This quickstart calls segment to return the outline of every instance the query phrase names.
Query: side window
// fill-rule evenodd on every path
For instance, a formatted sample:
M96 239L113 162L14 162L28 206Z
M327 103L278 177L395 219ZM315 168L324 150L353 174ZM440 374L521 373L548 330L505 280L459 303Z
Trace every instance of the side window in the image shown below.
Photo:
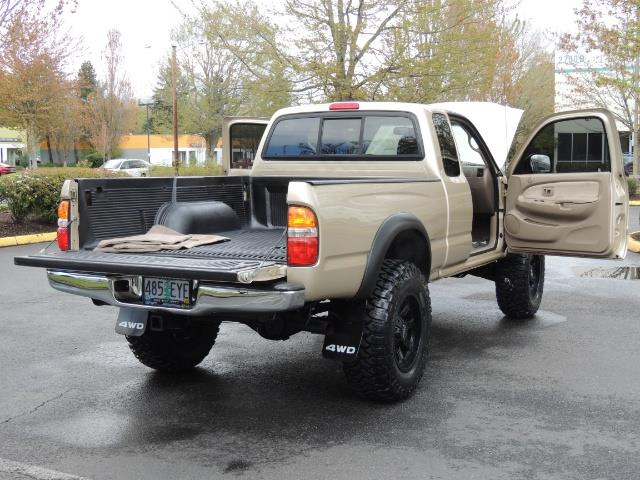
M513 174L597 172L611 171L608 143L606 133L602 121L596 118L581 118L554 122L544 127L531 141L515 169Z
M256 156L257 149L266 126L262 124L236 123L231 125L230 130L231 162L230 167L234 169L250 169Z
M434 113L432 117L441 153L445 174L450 177L455 177L459 176L461 172L455 142L447 118L444 114Z

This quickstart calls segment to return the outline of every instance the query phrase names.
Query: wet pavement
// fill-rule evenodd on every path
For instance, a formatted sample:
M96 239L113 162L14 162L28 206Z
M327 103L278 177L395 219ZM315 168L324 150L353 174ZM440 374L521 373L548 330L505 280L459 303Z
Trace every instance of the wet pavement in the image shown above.
M505 320L496 305L492 282L471 277L444 280L431 285L433 307L432 354L424 379L414 397L397 405L378 405L359 400L348 390L339 365L320 358L321 337L300 333L287 342L270 342L242 325L224 324L217 344L202 366L187 376L160 375L140 365L114 330L116 309L94 306L86 299L58 293L48 288L42 270L13 267L12 256L34 252L41 246L0 249L0 478L120 479L211 478L325 479L329 478L556 479L637 479L640 471L640 301L638 281L581 276L580 271L640 266L640 255L630 254L624 262L548 258L545 289L541 311L531 322Z

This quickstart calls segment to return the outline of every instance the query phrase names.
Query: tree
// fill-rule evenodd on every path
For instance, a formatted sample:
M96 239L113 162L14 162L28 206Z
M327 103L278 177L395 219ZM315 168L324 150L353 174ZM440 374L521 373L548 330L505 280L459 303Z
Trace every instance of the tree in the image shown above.
M49 128L45 133L48 142L51 159L53 160L53 151L51 151L51 140L53 140L58 157L58 161L66 165L68 157L65 153L73 151L74 155L74 163L79 161L76 145L78 140L86 137L86 130L84 126L86 115L86 102L81 99L81 85L77 80L72 81L66 81L58 99L49 122ZM63 157L61 152L64 152Z
M97 78L93 64L89 61L83 61L79 70L77 78L80 91L79 94L80 98L85 102L87 102L91 94L94 93L97 87Z
M228 4L214 1L211 5L201 5L195 17L184 16L182 25L172 34L179 53L178 58L179 71L177 81L178 107L178 122L180 131L199 134L205 137L207 154L210 158L221 134L223 117L231 115L271 115L276 109L290 104L289 85L285 72L273 58L270 43L275 42L276 30L260 13L255 5L248 3ZM172 123L171 63L168 57L161 67L154 98L153 114L155 127L162 131L169 131Z
M573 88L574 100L586 106L593 106L611 109L618 120L632 132L634 140L633 155L633 176L639 175L638 158L640 151L640 114L639 110L640 92L640 3L636 0L583 0L582 8L576 10L578 33L563 35L559 45L563 52L575 54L580 48L588 58L597 58L598 68L567 74L568 82Z
M9 25L3 26L5 32L0 53L0 122L7 126L24 130L27 135L27 149L31 167L37 167L37 143L41 135L50 129L55 110L65 88L64 66L70 51L70 38L63 33L57 16L45 15L41 18L36 16L29 9L16 7L11 13Z
M102 155L104 160L110 159L112 151L117 147L119 140L124 133L132 128L135 122L136 106L132 93L130 84L122 70L122 60L121 51L120 32L116 30L109 30L107 37L107 44L103 56L105 62L106 72L105 78L98 82L94 93L88 95L88 127L90 134L91 142Z
M360 0L356 2L349 0L321 0L313 3L303 0L286 0L286 11L292 20L295 51L281 52L280 57L284 59L297 75L301 86L298 91L319 90L326 100L367 99L371 88L389 73L389 65L380 60L383 49L392 32L400 26L401 13L411 2L404 0L381 1L377 0Z

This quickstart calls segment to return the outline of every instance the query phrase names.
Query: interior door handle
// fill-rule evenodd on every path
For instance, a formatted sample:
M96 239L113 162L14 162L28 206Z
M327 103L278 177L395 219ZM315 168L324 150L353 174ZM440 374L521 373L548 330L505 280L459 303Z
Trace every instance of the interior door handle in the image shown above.
M520 197L517 204L518 208L525 214L533 215L536 218L557 218L571 220L578 220L583 219L589 216L597 206L597 202L589 202L565 200L560 201L546 200L541 198L535 199L529 199Z

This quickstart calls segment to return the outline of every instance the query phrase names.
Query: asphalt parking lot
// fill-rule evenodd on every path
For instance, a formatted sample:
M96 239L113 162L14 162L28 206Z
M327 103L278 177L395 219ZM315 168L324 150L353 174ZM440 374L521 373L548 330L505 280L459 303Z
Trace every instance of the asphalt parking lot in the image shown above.
M410 400L394 405L379 405L356 399L347 387L339 365L320 358L322 338L300 333L287 342L266 341L244 326L226 324L209 358L192 374L177 377L158 374L140 365L114 330L116 310L109 307L94 307L88 300L52 291L40 270L14 267L12 257L37 251L41 245L0 249L0 478L95 479L231 478L316 479L338 478L503 479L637 479L640 474L640 281L598 277L617 275L637 277L629 267L640 266L640 255L630 253L624 262L548 257L544 299L539 313L531 322L510 322L498 311L491 282L475 278L449 279L431 285L433 320L430 363L419 389ZM632 219L637 230L638 208L633 208Z

